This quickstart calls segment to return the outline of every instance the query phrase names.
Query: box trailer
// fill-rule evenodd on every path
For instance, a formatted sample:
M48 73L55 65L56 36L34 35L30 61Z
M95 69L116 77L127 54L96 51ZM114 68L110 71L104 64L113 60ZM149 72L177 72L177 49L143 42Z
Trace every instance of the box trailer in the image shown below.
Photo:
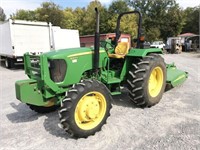
M53 50L55 50L67 48L75 48L80 47L79 31L77 30L65 29L61 29L61 28L57 26L53 26L52 29L52 38Z
M78 30L74 30L62 29L59 27L55 26L55 27L50 24L52 23L41 22L37 22L18 20L13 20L9 19L9 20L0 24L0 56L2 60L5 60L5 65L8 69L9 68L13 67L15 63L22 63L23 61L23 57L24 53L28 52L33 54L38 55L45 52L57 49L71 48L80 47L79 34Z

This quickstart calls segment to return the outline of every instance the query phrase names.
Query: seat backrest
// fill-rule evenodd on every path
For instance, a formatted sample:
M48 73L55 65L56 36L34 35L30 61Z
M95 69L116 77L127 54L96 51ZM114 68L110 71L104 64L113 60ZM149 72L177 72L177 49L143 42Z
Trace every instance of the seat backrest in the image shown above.
M121 42L119 43L118 43L117 47L115 49L115 54L120 55L126 55L128 53L129 47L129 43L127 42Z

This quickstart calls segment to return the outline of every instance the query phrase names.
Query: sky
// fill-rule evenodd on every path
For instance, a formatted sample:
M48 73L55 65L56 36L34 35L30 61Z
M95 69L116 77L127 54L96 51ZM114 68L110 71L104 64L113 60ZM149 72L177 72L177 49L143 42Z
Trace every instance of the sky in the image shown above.
M29 10L33 10L38 7L39 7L42 2L46 1L50 1L55 3L59 5L63 8L68 7L76 8L77 7L83 7L88 5L91 0L0 0L0 7L2 7L3 8L5 13L8 18L9 16L9 15L16 12L16 10L22 9ZM194 7L200 5L200 0L176 0L182 8L190 7ZM113 1L111 0L99 0L102 4L107 6L108 5Z

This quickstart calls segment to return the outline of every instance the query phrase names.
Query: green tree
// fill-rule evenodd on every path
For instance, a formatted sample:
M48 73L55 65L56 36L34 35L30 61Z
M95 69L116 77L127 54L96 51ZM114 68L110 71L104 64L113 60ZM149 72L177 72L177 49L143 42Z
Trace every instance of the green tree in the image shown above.
M145 35L146 35L145 39L150 42L157 41L155 40L160 40L160 36L161 34L159 29L157 28L151 28L149 29L148 29Z
M60 6L55 4L56 3L50 2L45 2L41 4L41 7L36 9L36 14L37 20L41 21L50 22L55 26L58 26L63 27L64 25L63 21L65 17L64 16L63 10L62 10Z
M6 17L6 16L3 9L0 7L0 21L5 21Z
M84 18L86 14L86 12L85 8L82 8L78 7L73 11L73 15L75 20L73 21L75 21L74 24L74 29L80 30L79 31L80 35L82 35L86 34L84 30L84 26L82 26L83 21L84 23Z
M32 21L37 20L36 16L36 12L35 11L27 10L20 9L19 11L18 9L16 13L11 15L10 18L13 19L25 20L29 20Z
M111 32L115 32L117 21L118 15L124 12L131 11L131 10L128 6L126 2L122 0L116 0L112 2L109 7L108 10L109 17L107 25L108 25L108 30ZM137 35L137 16L136 18L135 14L129 14L131 15L126 15L121 18L120 29L121 33L124 33L131 34L133 40Z
M176 36L181 33L184 23L184 19L183 10L180 9L178 5L174 5L176 6L173 6L169 8L167 13L166 14L163 19L164 23L164 24L161 25L160 29L161 35L164 40L166 40L168 36L169 37Z
M124 12L126 12L130 10L127 4L124 0L116 0L112 1L112 2L109 7L108 10L109 13L113 15L114 14L120 14Z
M64 24L64 28L73 29L75 27L75 23L76 17L75 19L74 13L72 8L65 8L63 12L64 14L64 19L62 21L63 26Z
M115 32L117 22L117 18L119 14L124 12L129 11L129 9L126 3L127 2L125 2L121 0L116 0L114 1L113 1L110 5L108 9L108 30L111 32Z
M64 28L72 29L76 29L80 31L78 32L82 35L86 33L85 32L82 24L83 24L84 17L86 13L85 12L85 8L82 8L78 7L73 10L72 8L68 8L64 9Z
M162 39L166 40L168 36L175 36L180 33L183 26L184 18L183 20L183 15L182 11L179 6L176 2L175 0L126 0L129 6L141 12L143 17L143 26L147 34L147 38L150 40L158 39ZM156 34L160 37L152 36L152 35L151 31L155 31L155 29L157 30Z
M106 26L104 24L107 19L106 15L105 17L106 8L103 6L102 5L98 0L93 0L95 1L90 2L86 9L85 9L81 25L82 25L82 30L81 34L84 35L90 34L94 34L95 30L95 19L96 21L95 14L95 7L97 7L100 13L100 31L102 34L105 30L106 32L105 28Z
M198 34L199 32L199 23L200 19L199 21L200 16L199 18L200 12L200 6L196 7L189 7L184 10L185 19L185 23L183 27L182 33L190 32Z

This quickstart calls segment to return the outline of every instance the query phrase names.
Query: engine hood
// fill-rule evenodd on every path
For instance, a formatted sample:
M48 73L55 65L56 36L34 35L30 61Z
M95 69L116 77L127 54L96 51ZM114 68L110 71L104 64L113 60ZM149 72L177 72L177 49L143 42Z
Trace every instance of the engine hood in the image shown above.
M93 51L93 48L83 47L85 48L75 48L65 49L55 50L41 54L44 55L49 59L63 59L61 58L65 59L67 57L73 57L80 56L82 55L91 53L92 55Z

